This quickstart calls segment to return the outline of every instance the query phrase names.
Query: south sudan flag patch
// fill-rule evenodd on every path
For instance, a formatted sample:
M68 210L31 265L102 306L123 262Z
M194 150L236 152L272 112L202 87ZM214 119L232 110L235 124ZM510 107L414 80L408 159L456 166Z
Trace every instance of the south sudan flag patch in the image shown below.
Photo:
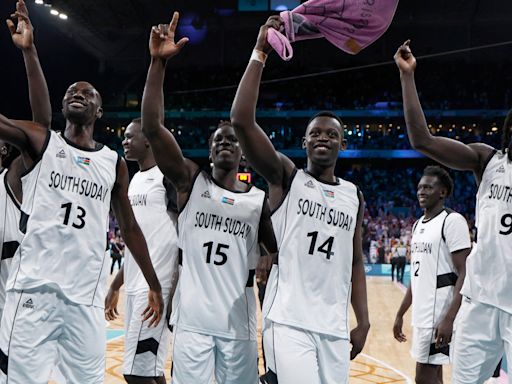
M90 158L81 156L77 156L76 159L76 164L81 165L85 165L89 166L90 164Z
M223 196L221 200L221 202L229 205L234 205L235 201L234 199Z
M323 191L325 196L330 198L334 198L334 191L329 190L325 190L325 188Z

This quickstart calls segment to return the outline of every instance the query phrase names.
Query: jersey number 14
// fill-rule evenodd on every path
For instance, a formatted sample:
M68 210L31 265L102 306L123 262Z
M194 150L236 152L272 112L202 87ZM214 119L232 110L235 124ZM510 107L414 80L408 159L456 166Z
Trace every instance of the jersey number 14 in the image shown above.
M326 260L330 260L334 253L332 250L333 247L334 237L330 236L316 249L316 245L318 236L318 231L307 233L307 237L311 237L311 240L308 254L312 255L316 252L325 254Z

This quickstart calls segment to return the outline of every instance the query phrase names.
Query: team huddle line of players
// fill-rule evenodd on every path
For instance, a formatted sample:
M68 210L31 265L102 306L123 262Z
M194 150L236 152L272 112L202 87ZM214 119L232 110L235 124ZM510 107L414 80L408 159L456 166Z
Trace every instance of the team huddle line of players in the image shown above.
M361 238L364 201L359 187L334 175L338 152L346 148L342 120L331 112L317 113L307 124L303 144L307 154L307 168L298 170L291 160L276 150L256 120L256 106L264 64L272 49L266 39L269 28L282 29L282 19L272 15L260 29L256 44L233 102L230 122L221 122L209 141L211 173L185 157L172 134L164 125L163 85L167 63L187 44L187 37L175 42L177 12L170 23L152 27L149 44L151 59L142 101L141 117L127 127L123 144L126 159L138 162L140 169L129 184L125 160L92 138L95 121L102 116L102 97L87 81L70 85L61 103L66 126L62 134L52 131L48 90L34 44L32 27L24 0L19 1L8 25L15 45L21 49L25 62L34 121L15 121L0 115L0 151L3 169L0 186L2 219L2 318L0 326L0 383L47 383L53 371L58 370L68 383L103 383L105 360L105 319L116 319L120 286L124 284L126 295L124 376L128 383L165 383L164 366L172 336L173 384L210 383L234 384L277 383L348 383L349 363L363 348L370 328ZM490 376L504 351L512 362L512 299L508 277L512 272L512 211L510 201L498 192L512 185L511 127L507 118L503 134L503 147L498 150L481 143L469 144L430 135L414 84L416 62L407 42L400 46L394 58L400 71L408 135L414 148L450 168L473 171L479 186L477 201L478 246L472 248L465 218L443 206L454 186L447 172L438 166L427 167L418 185L418 200L425 213L414 225L411 249L411 284L398 311L393 331L396 339L403 342L402 317L413 302L413 355L417 362L417 383L442 383L441 365L453 360L453 383L481 383ZM270 271L263 306L263 340L267 373L258 379L256 332L256 301L253 288L255 270L263 248ZM109 208L113 208L127 247L126 261L107 292L108 258L107 240ZM269 194L236 179L242 153L268 184ZM350 331L347 312L351 303L356 317L356 327Z

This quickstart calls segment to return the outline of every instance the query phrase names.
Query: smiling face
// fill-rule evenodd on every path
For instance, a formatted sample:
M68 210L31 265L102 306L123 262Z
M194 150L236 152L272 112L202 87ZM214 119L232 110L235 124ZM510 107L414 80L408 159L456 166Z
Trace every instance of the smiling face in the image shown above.
M222 124L214 133L211 141L210 150L210 154L214 167L222 168L227 170L238 169L242 153L239 143L232 126L228 124Z
M423 209L429 210L435 207L440 201L444 201L447 195L447 191L446 187L444 187L436 176L423 176L418 184L417 191L417 196L420 207Z
M65 118L75 124L88 124L93 123L96 119L101 117L102 113L102 102L101 97L98 92L90 83L84 82L78 82L73 84L68 88L62 101L62 112Z
M137 122L131 122L127 127L124 134L124 139L122 143L126 159L132 161L138 161L144 158L149 150L149 144L142 132L141 125Z
M343 128L337 119L329 116L318 116L311 121L308 125L305 136L303 140L303 148L306 149L308 159L316 164L324 166L331 166L336 163L338 156L338 151L346 149L346 142L343 136Z

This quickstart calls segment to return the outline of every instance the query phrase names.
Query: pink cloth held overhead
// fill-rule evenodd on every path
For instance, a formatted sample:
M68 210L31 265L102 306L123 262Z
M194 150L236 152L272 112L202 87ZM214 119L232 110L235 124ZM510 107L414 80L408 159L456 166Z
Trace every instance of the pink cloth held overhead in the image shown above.
M292 42L309 39L325 38L340 49L350 54L356 54L379 38L388 28L393 18L399 0L310 0L290 11L281 12L280 16L284 22L284 34L272 28L268 30L267 40L283 60L291 60L293 53Z

